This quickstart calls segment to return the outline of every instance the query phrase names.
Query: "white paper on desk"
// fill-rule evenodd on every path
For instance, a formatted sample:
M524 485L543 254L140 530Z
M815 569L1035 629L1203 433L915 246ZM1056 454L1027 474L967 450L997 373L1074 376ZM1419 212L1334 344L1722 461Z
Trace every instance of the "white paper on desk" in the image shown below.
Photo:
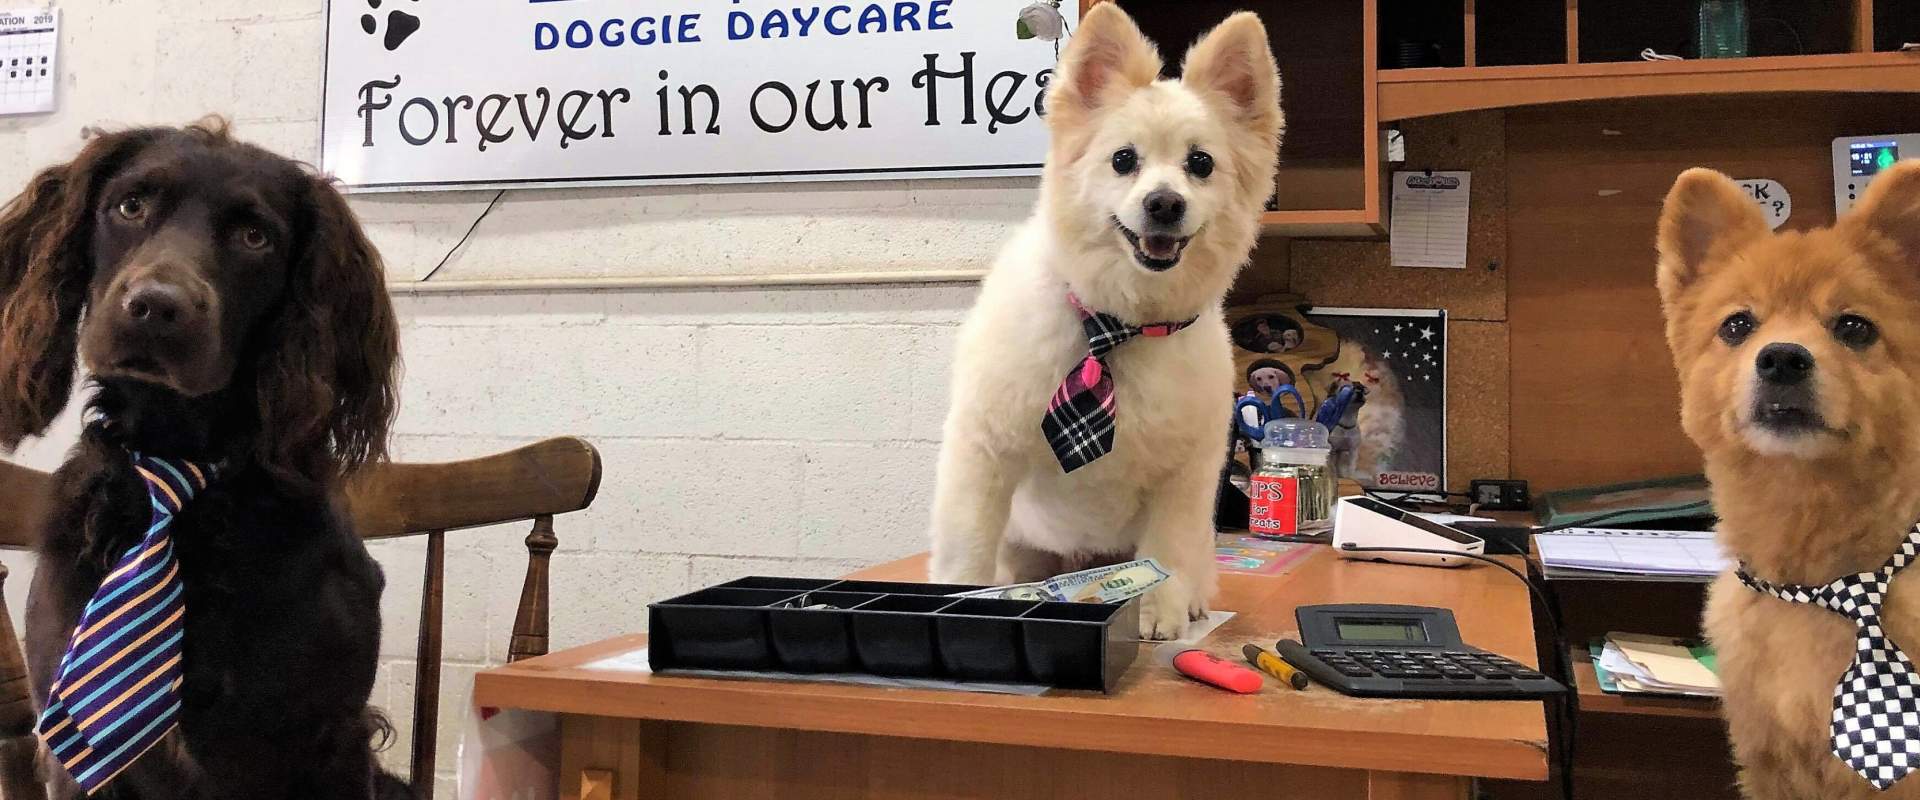
M30 8L0 11L0 114L7 115L52 112L55 108L55 89L58 77L56 53L59 39L59 15L56 8Z
M1395 171L1392 177L1390 239L1391 264L1402 267L1465 268L1467 255L1468 217L1471 176L1470 171Z
M797 682L816 682L900 688L926 689L1031 696L1042 695L1052 687L1040 684L953 681L949 680L891 677L860 673L795 673L775 671L745 671L676 669L662 674L677 677L695 677L746 680L767 680ZM642 648L583 665L581 669L649 674L653 672L648 661L648 648Z
M1236 616L1236 612L1220 610L1211 610L1206 618L1191 622L1182 638L1174 641L1174 643L1196 646L1204 639Z

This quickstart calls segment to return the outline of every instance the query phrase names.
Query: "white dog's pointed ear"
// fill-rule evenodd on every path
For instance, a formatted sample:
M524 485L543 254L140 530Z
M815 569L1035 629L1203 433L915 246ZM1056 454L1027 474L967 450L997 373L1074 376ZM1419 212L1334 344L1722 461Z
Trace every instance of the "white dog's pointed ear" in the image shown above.
M1663 302L1670 302L1679 292L1699 278L1715 248L1728 243L1736 243L1766 234L1769 228L1759 208L1736 183L1722 173L1706 168L1691 168L1680 175L1666 197L1658 231L1657 244L1659 256L1657 283Z
M1199 40L1188 52L1182 71L1182 82L1190 88L1222 98L1245 119L1257 120L1270 115L1277 122L1280 113L1279 102L1280 81L1266 30L1258 15L1251 12L1239 12L1232 15Z
M1874 178L1859 203L1842 224L1866 230L1892 241L1899 246L1909 261L1920 267L1920 160L1900 162Z
M1050 90L1048 104L1055 109L1066 107L1092 111L1156 80L1163 66L1155 47L1141 32L1131 17L1111 2L1101 2L1084 15L1079 30L1072 35Z

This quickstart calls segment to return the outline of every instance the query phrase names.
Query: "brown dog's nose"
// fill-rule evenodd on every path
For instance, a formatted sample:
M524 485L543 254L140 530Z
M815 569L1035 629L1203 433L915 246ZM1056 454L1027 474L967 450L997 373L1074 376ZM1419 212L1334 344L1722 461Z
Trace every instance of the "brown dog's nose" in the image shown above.
M1763 348L1756 357L1756 369L1761 381L1778 385L1792 385L1800 383L1812 372L1815 364L1812 354L1802 345L1788 343L1772 343Z
M136 327L155 333L165 333L186 327L194 321L195 306L185 289L175 285L159 281L144 281L130 287L122 303L122 309L125 319Z
M1169 189L1157 189L1144 197L1144 208L1148 217L1152 222L1164 225L1175 225L1183 219L1186 204L1184 197Z

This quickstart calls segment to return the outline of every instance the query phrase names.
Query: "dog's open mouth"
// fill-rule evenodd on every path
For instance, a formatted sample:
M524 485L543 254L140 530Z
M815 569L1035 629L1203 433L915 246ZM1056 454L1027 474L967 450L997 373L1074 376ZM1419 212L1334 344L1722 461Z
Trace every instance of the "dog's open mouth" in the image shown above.
M1755 403L1752 420L1756 426L1772 434L1788 437L1818 434L1839 434L1839 431L1829 426L1821 415L1815 410L1800 404L1774 401Z
M1178 264L1186 246L1192 237L1178 237L1162 234L1150 234L1143 236L1132 231L1116 217L1112 219L1115 227L1129 244L1138 263L1151 271L1162 271L1170 269Z

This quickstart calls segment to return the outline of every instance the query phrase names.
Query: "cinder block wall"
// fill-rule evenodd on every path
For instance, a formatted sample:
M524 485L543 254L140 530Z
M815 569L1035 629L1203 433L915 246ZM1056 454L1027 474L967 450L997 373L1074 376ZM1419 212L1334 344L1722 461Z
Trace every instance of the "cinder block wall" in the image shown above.
M607 460L604 485L592 510L559 520L552 609L554 645L563 647L642 628L647 600L753 572L834 574L921 550L953 330L975 293L970 284L844 288L589 292L398 297L406 368L394 455L407 461L467 458L562 433L594 440ZM511 192L435 280L547 274L694 273L721 264L767 273L854 264L869 269L969 269L984 265L1006 230L1033 202L1032 179ZM304 160L317 160L324 23L320 0L177 0L135 3L63 0L62 105L55 115L0 119L0 194L17 193L33 170L75 153L83 126L186 122L213 112L233 118L238 135ZM503 659L524 567L523 528L459 532L450 541L439 769L447 798L473 671ZM489 193L359 197L354 201L397 279L419 278L439 262L493 196ZM387 571L382 678L376 694L405 733L409 728L423 547L406 542L373 548ZM44 439L11 456L44 469L57 464L77 426L71 413ZM8 553L7 605L17 620L30 577L31 556ZM403 771L411 743L403 738L385 757Z

